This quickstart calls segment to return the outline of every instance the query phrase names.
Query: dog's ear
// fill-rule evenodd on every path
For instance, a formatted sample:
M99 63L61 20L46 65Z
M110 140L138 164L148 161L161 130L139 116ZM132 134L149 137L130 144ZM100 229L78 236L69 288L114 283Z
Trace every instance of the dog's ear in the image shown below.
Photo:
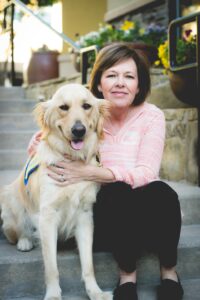
M105 120L109 118L110 114L110 110L112 106L112 103L110 101L103 99L98 99L99 113L99 118L97 126L97 134L99 139L102 139L103 137L103 125Z
M42 130L44 132L48 130L49 126L49 121L50 115L49 111L51 103L51 100L49 100L47 101L38 103L35 108L33 112L35 118L37 123Z

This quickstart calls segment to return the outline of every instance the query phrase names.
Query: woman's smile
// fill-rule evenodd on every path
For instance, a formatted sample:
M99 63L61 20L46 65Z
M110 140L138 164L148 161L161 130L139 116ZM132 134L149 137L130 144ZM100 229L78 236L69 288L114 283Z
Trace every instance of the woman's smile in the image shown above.
M138 84L138 77L136 64L132 58L130 58L119 62L103 72L102 77L100 83L98 87L102 93L105 99L110 100L114 104L116 108L122 108L126 109L131 106L134 101L135 97L139 91Z
M111 93L115 95L116 97L120 97L128 94L127 92L123 91L112 91Z

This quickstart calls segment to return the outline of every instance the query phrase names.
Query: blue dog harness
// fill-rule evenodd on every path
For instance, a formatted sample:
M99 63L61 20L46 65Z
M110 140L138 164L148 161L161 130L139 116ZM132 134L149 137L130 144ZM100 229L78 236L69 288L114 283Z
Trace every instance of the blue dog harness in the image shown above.
M28 161L25 168L24 177L24 184L27 185L28 183L29 178L32 173L37 170L40 164L39 160L36 154L35 156L31 157Z

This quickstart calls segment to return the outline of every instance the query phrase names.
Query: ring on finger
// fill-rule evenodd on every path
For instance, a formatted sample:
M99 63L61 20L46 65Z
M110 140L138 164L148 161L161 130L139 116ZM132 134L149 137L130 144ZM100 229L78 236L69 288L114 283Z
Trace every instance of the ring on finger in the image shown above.
M62 173L60 176L60 181L63 182L65 181L64 175Z

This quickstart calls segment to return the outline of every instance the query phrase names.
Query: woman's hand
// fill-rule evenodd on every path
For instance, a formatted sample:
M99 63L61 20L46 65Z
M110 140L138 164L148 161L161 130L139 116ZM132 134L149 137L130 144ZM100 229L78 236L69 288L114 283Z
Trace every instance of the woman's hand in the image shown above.
M38 131L40 132L35 133L32 137L29 143L27 151L28 151L29 156L34 156L37 150L37 148L41 140L42 132L43 131Z
M85 163L81 161L62 161L60 162L59 162L54 165L49 166L47 169L47 175L53 179L55 180L56 185L62 186L66 186L83 181L91 181L101 183L105 183L114 182L115 178L112 172L108 169L102 167L90 165Z
M81 181L88 180L88 172L90 172L90 165L88 165L81 161L68 161L70 162L64 161L60 161L62 162L59 162L54 165L49 166L47 169L47 175L56 181L56 185L63 186L68 186L66 185L77 183Z

